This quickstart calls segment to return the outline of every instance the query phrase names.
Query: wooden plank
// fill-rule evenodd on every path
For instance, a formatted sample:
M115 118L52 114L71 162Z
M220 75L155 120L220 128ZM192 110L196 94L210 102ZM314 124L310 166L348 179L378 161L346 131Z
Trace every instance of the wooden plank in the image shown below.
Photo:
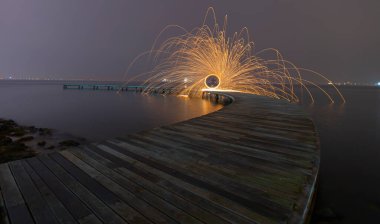
M2 193L4 199L10 222L13 224L22 224L35 223L27 207L19 189L13 176L7 164L0 164L0 189Z
M225 120L244 123L244 120L256 123L267 124L265 125L271 124L275 124L275 127L279 126L280 127L284 127L295 128L296 130L304 128L307 129L306 131L312 132L314 127L312 122L309 118L303 117L286 117L282 116L278 113L271 113L267 110L261 113L257 113L258 108L242 108L242 111L232 110L224 110L206 117L201 118L200 120L208 118L222 121ZM243 112L246 111L246 113Z
M217 160L227 164L233 165L235 163L234 169L250 170L246 166L250 166L250 168L260 169L260 172L272 172L272 174L277 174L281 175L285 170L287 176L289 172L300 173L298 172L304 173L305 168L310 162L310 156L307 161L299 159L296 161L285 156L268 152L250 147L245 147L232 143L226 143L219 141L201 137L194 136L188 137L184 134L179 135L174 132L171 132L167 134L160 134L156 132L147 134L145 133L140 136L134 135L132 139L137 139L145 143L151 143L155 145L160 145L166 149L175 148L174 152L189 153L190 158L197 157L204 160ZM243 164L245 159L248 163ZM122 140L124 139L120 138L118 139ZM180 148L182 150L176 150Z
M209 190L238 203L251 208L261 215L273 217L274 219L283 220L290 211L286 208L278 204L277 202L269 200L269 195L264 192L256 191L252 189L247 189L233 181L227 181L223 176L208 172L208 175L204 174L205 170L197 171L196 166L189 167L181 166L180 163L170 161L168 156L162 156L153 150L146 152L142 149L152 148L150 147L142 146L138 147L129 143L128 144L124 143L117 145L112 145L112 148L135 159L154 167L192 184Z
M0 223L7 224L9 224L8 214L7 213L4 202L1 190L0 191Z
M315 142L313 142L315 133L311 132L308 134L304 132L301 133L289 131L289 129L282 130L277 128L260 127L256 126L256 123L252 123L249 125L243 123L233 122L214 121L210 120L191 120L188 124L201 126L205 127L205 126L216 129L222 127L224 130L229 131L243 135L247 136L247 135L251 136L260 134L261 135L263 134L267 136L274 136L278 139L291 140L295 139L299 140L303 143L310 144L312 147ZM305 130L303 129L297 129L300 130Z
M109 172L105 175L114 181L121 186L128 190L136 196L140 198L152 206L169 216L178 221L182 223L199 223L199 220L196 219L183 211L168 203L164 200L158 197L150 192L117 174L112 172ZM74 155L70 154L66 151L61 153L63 155L67 158L72 159ZM104 168L102 171L106 171Z
M280 140L276 138L267 136L263 136L263 134L257 135L253 138L236 134L230 135L224 134L227 132L216 131L214 129L203 127L205 128L201 128L189 125L184 127L177 125L169 127L165 127L178 132L184 132L190 134L201 134L204 136L211 138L216 138L220 140L220 141L224 141L228 142L230 141L234 142L238 141L253 142L259 142L277 146L282 147L286 146L287 149L292 149L304 152L315 151L315 146L304 144L300 145L290 141L286 141ZM224 127L219 127L222 128Z
M58 199L54 194L48 187L44 182L30 166L25 160L21 160L22 164L25 170L31 178L34 183L36 187L47 202L59 223L72 224L77 223L73 217L70 213Z
M82 201L65 186L46 166L36 158L30 158L26 160L28 163L35 171L47 185L50 189L65 206L70 212L75 219L80 223L86 223L90 222L97 223L101 223L101 222Z
M224 179L223 182L229 182L242 184L243 189L247 189L247 191L257 191L261 190L263 192L270 193L274 196L283 198L287 198L292 192L287 191L286 184L278 187L283 190L277 190L270 185L275 185L273 182L269 183L265 187L257 184L259 184L256 179L260 179L259 175L263 175L259 172L255 172L251 169L240 169L235 166L231 167L229 162L222 159L223 156L228 158L228 156L221 154L222 157L215 157L211 155L212 158L197 159L191 160L197 156L193 155L184 155L172 156L179 152L183 152L182 148L176 148L172 151L170 151L166 154L160 152L160 149L153 147L148 147L153 150L158 152L166 158L172 157L173 161L180 160L182 164L186 166L186 169L189 169L195 172L195 170L199 170L199 172L210 178L215 177L220 179ZM297 195L299 192L298 188L299 184L297 184L296 189ZM212 164L215 163L221 164L220 166L216 166ZM271 179L275 178L278 175L270 174L273 176ZM287 204L292 207L292 203L284 203ZM256 178L252 179L252 174ZM146 138L143 139L147 142ZM230 178L227 180L225 178ZM164 148L168 149L169 147ZM147 148L147 146L143 148ZM200 174L196 174L199 176Z
M32 181L30 177L24 169L21 161L14 161L8 164L18 185L20 190L36 223L58 223L53 213L47 203L41 195Z
M246 157L236 159L236 163L230 160L234 157L232 155L221 152L217 153L212 153L210 149L209 156L204 158L197 158L197 154L186 154L181 156L181 163L183 164L190 163L190 165L194 164L198 168L202 167L206 170L212 170L227 177L228 176L234 180L242 183L243 184L248 184L252 187L259 188L279 197L288 197L293 193L285 190L290 187L293 187L297 196L299 193L299 181L295 182L290 177L294 178L295 175L289 175L289 173L281 175L277 174L282 171L266 172L272 168L270 167L265 167L261 168L257 166L257 162L253 161L249 161L249 164L256 164L253 166L244 166L244 161ZM200 149L201 145L197 140L198 147L194 145L194 147L173 147L174 151L170 151L168 157L179 152L184 152L187 148L186 152L197 149ZM271 175L270 179L279 178L283 182L287 180L284 184L278 185L272 181L267 181L266 176ZM164 147L167 149L172 148L170 147L180 140L175 136L175 141L168 142ZM149 142L151 139L144 135L145 142ZM164 141L160 137L157 141L162 144ZM254 179L250 177L254 175Z
M147 222L149 220L155 223L174 223L175 221L167 216L163 214L153 207L148 204L144 201L138 198L132 193L122 187L107 177L103 175L98 171L77 158L71 157L67 153L63 151L62 155L57 153L51 154L51 157L54 159L68 170L69 168L71 174L76 175L76 177L82 181L82 184L85 184L87 188L93 188L94 185L100 189L103 188L102 194L97 197L113 197L117 198L118 197L127 203L137 211L144 214L146 218L142 217L138 217L138 213L134 214L132 222ZM110 193L106 192L110 191Z
M299 170L295 168L305 168L305 163L310 163L310 156L306 158L275 152L263 150L258 148L242 146L236 143L219 141L201 136L195 136L187 137L184 133L180 133L171 131L164 131L160 130L160 131L147 134L144 133L144 139L160 140L163 142L170 142L172 147L180 147L187 151L200 155L207 159L212 158L217 158L221 160L225 160L231 163L237 162L237 167L246 168L245 166L251 166L249 167L259 169L263 172L272 172L280 175L282 171L285 168L287 172Z
M303 125L295 126L291 121L289 126L289 122L281 122L276 119L268 119L268 117L262 117L260 120L258 117L240 116L242 117L236 116L223 116L218 113L212 116L202 117L198 117L200 118L189 121L191 122L208 122L222 125L223 126L227 126L232 123L232 124L240 126L243 129L253 129L262 128L265 130L269 131L273 130L275 132L280 132L289 134L303 136L301 135L308 134L312 135L316 133L309 127L312 126L311 121ZM246 122L248 120L251 122Z
M308 119L304 121L299 121L299 119L285 120L276 116L271 117L269 116L263 116L257 115L249 116L241 115L237 114L234 116L227 114L219 114L219 113L212 116L207 120L210 122L217 122L219 121L223 123L228 122L232 122L240 125L244 128L253 128L257 127L274 129L276 131L286 131L292 134L312 134L314 133L312 120ZM201 121L207 118L202 118L198 120ZM249 120L249 123L245 123L245 121ZM252 124L256 124L253 127Z
M108 204L129 223L151 223L151 221L149 220L136 210L133 205L124 202L120 196L116 194L112 191L112 186L108 187L100 184L102 183L97 182L96 179L84 172L80 169L67 160L58 153L54 153L49 155L58 163L63 167L83 185L99 198L104 201Z
M119 156L116 156L112 153L110 154L94 146L90 145L83 150L92 157L99 158L96 160L101 161L111 168L125 176L125 173L139 176L163 188L168 191L178 195L204 209L232 223L255 223L253 220L241 214L236 213L231 207L235 209L234 203L229 201L224 204L224 200L217 195L213 195L213 193L198 188L165 173L155 169L145 164L123 155ZM244 210L244 208L239 207L239 211Z
M269 220L271 219L266 219L266 217L259 214L256 211L248 209L237 202L230 200L222 195L216 193L207 189L198 186L193 182L189 182L173 175L173 173L164 171L155 167L150 164L146 163L122 153L116 150L110 148L106 146L99 146L99 148L92 148L95 152L111 160L122 161L124 165L128 167L128 169L133 169L134 166L138 166L140 168L148 170L149 172L159 176L163 177L168 180L174 185L179 186L196 195L200 198L204 198L208 200L221 208L223 208L227 211L232 211L237 214L244 217L252 220L251 222L255 223L254 220L264 220L268 223L276 223Z
M207 223L227 223L226 221L200 208L196 205L169 191L168 191L152 182L149 181L142 177L135 174L131 172L118 172L117 169L108 168L107 164L110 164L111 162L105 158L94 154L85 149L81 150L67 150L79 158L92 166L101 172L105 175L121 182L127 180L133 183L134 187L135 188L139 187L151 192L166 201L166 203L170 203L200 220ZM179 218L173 217L177 220L181 220Z
M315 150L308 152L302 151L298 151L284 144L277 144L266 142L261 141L257 138L250 138L248 143L244 142L244 138L240 138L239 140L235 141L230 140L226 139L222 136L218 136L217 138L210 138L210 136L204 135L195 131L190 133L181 131L182 130L177 130L173 127L166 127L158 130L158 133L162 133L173 134L178 133L176 134L181 135L186 139L190 140L193 138L198 138L209 141L210 143L215 144L229 145L233 146L242 147L246 148L246 150L235 150L235 153L243 154L249 156L251 151L248 149L255 150L260 150L264 152L281 154L287 156L287 155L300 157L304 159L297 158L301 161L306 159L310 159L310 156L315 156L318 154ZM231 150L235 148L231 147ZM189 137L186 136L193 136Z
M104 203L71 176L61 167L54 161L50 159L47 155L42 155L38 157L66 186L92 210L97 217L101 218L104 223L124 223L126 222L122 219ZM112 207L116 207L117 202L108 206ZM123 213L120 214L123 215Z

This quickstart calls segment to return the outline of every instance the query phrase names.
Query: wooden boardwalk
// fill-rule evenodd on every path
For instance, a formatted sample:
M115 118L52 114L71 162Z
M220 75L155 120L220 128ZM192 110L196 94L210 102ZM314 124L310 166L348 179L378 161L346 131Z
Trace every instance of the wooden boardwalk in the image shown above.
M319 166L319 153L318 138L312 122L297 105L269 98L235 93L228 93L234 98L234 102L218 111L201 117L139 133L98 143L8 163L0 165L0 223L191 223L303 223L313 194Z
M63 84L63 89L66 90L96 90L119 91L124 92L122 91L131 92L146 92L158 94L171 94L175 95L176 94L178 95L181 91L180 89L168 88L151 88L147 89L146 86L139 85L135 85L131 86L132 85L111 84L89 84L83 83L81 84Z
M146 86L127 86L119 84L63 84L63 89L70 89L89 90L104 90L123 91L129 91L142 92L145 87Z

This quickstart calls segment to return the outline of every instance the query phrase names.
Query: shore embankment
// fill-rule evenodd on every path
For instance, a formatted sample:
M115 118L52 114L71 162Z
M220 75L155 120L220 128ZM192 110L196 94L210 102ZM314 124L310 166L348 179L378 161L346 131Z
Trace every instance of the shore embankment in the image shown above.
M54 150L62 150L68 147L77 146L84 143L85 139L68 135L49 128L40 128L32 126L23 126L10 119L0 119L0 163L3 163L11 161L35 156L36 155L42 153L50 152Z

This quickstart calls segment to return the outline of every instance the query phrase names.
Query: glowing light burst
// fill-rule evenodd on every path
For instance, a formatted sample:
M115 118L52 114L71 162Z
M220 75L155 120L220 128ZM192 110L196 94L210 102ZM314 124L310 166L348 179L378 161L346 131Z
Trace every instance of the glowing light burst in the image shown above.
M254 54L254 42L250 40L247 28L243 28L240 32L236 32L231 36L227 36L227 15L225 17L223 26L219 26L213 8L209 8L207 12L202 26L196 28L191 31L187 31L181 27L173 25L166 27L160 34L151 50L140 55L136 60L146 55L153 56L155 64L152 70L146 73L138 75L133 79L138 79L146 76L144 83L146 93L152 93L161 90L173 90L170 92L183 96L199 96L204 90L221 91L234 91L260 95L296 102L300 101L300 97L296 94L295 87L300 86L310 98L313 103L314 98L309 87L313 86L323 92L330 101L334 102L333 98L326 90L316 83L303 78L304 73L311 74L333 87L341 101L345 102L344 97L329 79L314 71L297 67L292 63L284 59L277 49L266 49ZM163 33L173 27L180 28L184 33L178 36L171 37L164 41L156 48L157 42ZM272 55L270 59L265 59L260 55ZM206 24L210 17L212 26Z

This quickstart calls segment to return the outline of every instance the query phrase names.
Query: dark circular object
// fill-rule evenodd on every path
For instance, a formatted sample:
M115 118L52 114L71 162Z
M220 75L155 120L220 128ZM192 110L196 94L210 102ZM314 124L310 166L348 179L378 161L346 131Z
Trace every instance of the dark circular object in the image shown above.
M207 76L205 80L205 85L209 88L216 88L220 85L220 81L218 76L212 74L208 76Z

